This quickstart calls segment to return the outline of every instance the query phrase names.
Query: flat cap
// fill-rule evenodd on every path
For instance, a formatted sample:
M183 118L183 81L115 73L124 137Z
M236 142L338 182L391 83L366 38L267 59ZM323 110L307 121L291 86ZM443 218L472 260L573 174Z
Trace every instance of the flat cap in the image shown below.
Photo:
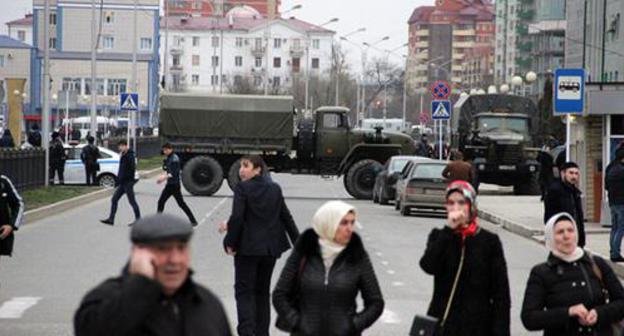
M191 237L193 233L193 228L190 222L187 221L175 216L166 214L155 214L140 219L133 224L130 235L131 241L134 243L143 243L143 244L169 240L173 240L188 241Z

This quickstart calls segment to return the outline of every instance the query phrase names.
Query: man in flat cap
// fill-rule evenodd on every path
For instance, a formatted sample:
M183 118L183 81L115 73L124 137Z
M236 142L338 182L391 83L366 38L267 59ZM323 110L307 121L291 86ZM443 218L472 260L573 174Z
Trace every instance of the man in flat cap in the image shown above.
M119 277L108 279L87 294L83 300L74 317L75 336L96 335L154 335L173 336L178 335L231 336L230 326L221 302L208 290L192 280L190 268L190 250L189 241L193 232L191 223L170 215L158 214L140 219L134 224L131 231L132 248L129 262Z

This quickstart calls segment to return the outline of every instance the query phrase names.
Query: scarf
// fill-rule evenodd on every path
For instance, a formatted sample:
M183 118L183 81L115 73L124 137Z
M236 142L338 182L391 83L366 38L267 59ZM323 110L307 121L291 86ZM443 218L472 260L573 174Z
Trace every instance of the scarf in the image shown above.
M574 230L577 234L576 236L575 245L578 244L578 233L576 223L570 214L562 212L553 216L547 221L546 226L544 231L545 235L545 243L546 247L550 249L551 253L558 258L566 262L573 262L581 259L584 255L583 249L577 246L574 251L570 254L566 254L556 249L554 241L555 231L555 227L558 222L564 219L571 221L573 225Z
M450 183L447 187L446 191L446 195L447 199L450 194L454 192L460 192L464 197L468 203L467 205L469 216L469 225L466 227L459 227L455 229L455 233L460 235L464 241L467 237L474 236L477 232L479 227L477 219L478 211L477 213L476 193L472 185L465 181L457 180Z
M316 212L312 220L312 225L315 232L319 237L318 241L320 248L322 257L326 267L326 271L328 271L336 257L346 248L346 245L339 244L334 241L335 235L342 219L350 212L355 212L355 208L347 203L340 201L329 201L322 205Z

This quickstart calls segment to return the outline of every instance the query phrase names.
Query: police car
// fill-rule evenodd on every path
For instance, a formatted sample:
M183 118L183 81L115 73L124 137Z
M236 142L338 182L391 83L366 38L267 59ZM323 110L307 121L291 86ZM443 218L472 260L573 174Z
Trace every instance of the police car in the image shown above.
M64 146L67 157L65 164L64 177L65 184L86 184L86 174L85 167L80 157L82 150L87 144L65 144ZM98 162L101 168L97 173L97 184L104 187L115 187L120 160L119 154L105 147L98 146L99 152L99 157ZM139 179L138 171L135 175L135 180Z

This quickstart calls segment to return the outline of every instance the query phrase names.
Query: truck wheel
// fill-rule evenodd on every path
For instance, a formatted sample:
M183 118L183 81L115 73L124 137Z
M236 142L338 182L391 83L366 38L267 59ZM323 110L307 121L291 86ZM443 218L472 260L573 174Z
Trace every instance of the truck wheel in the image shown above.
M355 163L349 168L345 177L345 186L348 193L356 199L371 199L372 197L375 180L377 173L383 169L382 165L377 161L370 159L365 159Z
M210 156L200 156L193 158L187 162L182 172L182 181L184 186L191 194L201 196L210 196L217 192L221 186L223 181L223 170L218 162Z
M239 168L240 170L240 159L234 162L230 167L228 172L227 181L229 188L233 191L236 186L240 181Z
M529 178L514 186L513 190L515 195L540 195L541 193L537 174L531 174Z

